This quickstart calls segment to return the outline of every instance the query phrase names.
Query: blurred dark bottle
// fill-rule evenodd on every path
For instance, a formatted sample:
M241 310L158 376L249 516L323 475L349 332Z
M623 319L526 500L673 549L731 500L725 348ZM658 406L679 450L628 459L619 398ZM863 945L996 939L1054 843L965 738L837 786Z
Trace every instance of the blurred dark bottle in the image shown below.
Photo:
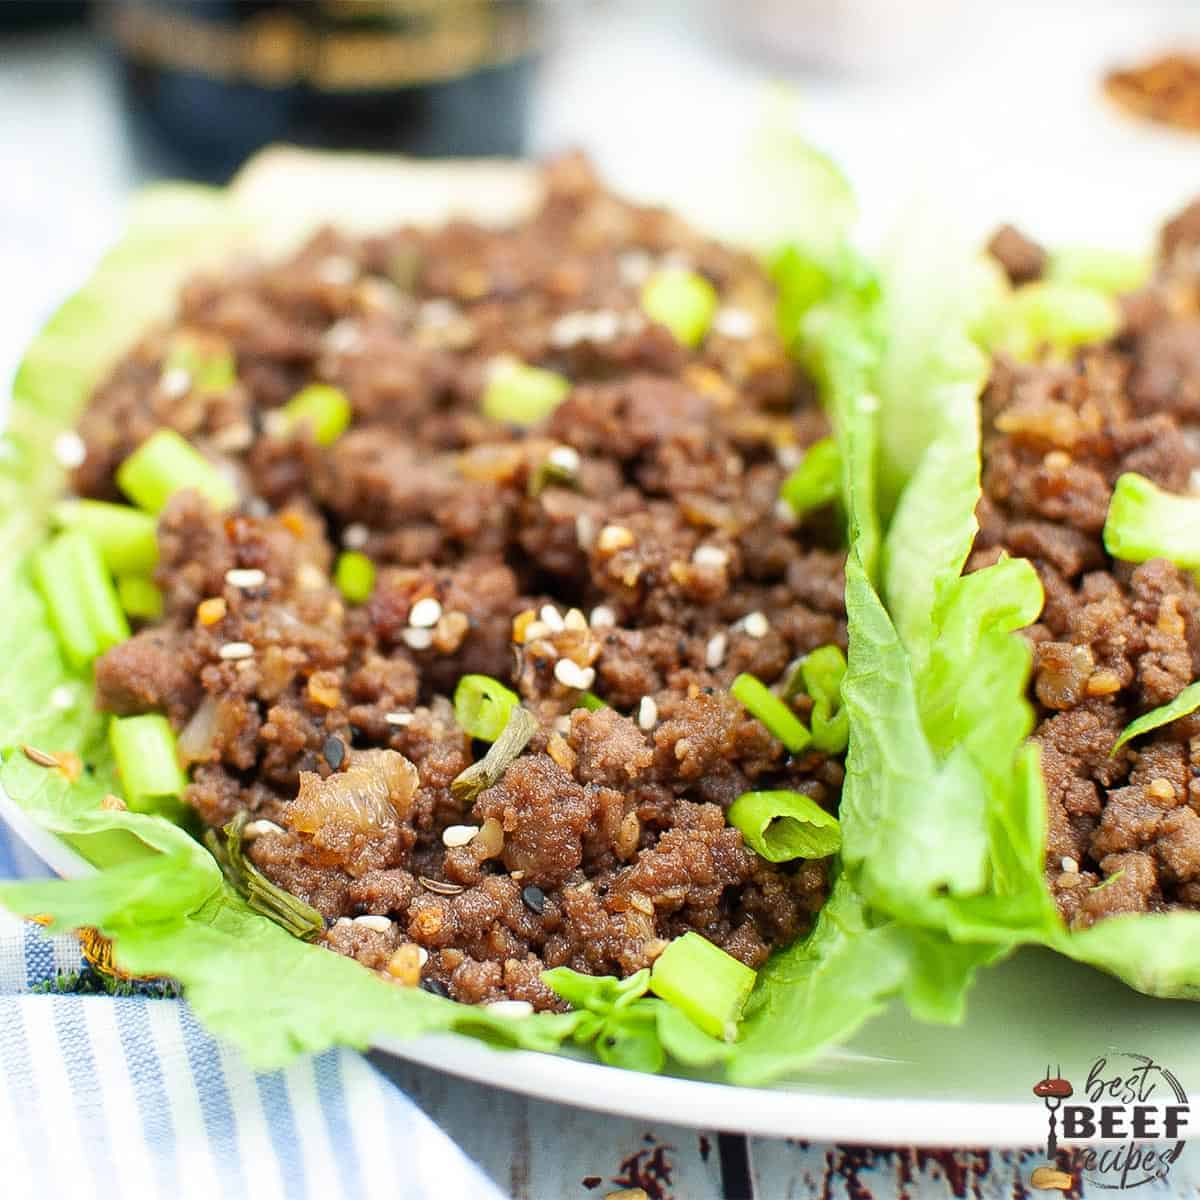
M115 47L128 115L140 151L151 169L223 182L251 152L274 140L337 149L391 150L420 155L513 155L522 150L534 56L539 45L539 0L314 0L288 3L277 0L117 0L99 8Z

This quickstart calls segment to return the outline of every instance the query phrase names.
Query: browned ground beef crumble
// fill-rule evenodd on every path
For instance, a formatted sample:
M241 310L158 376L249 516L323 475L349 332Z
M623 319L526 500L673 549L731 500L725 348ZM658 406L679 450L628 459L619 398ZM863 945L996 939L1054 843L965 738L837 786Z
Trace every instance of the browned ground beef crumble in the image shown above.
M1020 365L998 358L983 400L984 488L973 568L992 562L1003 549L1034 561L1047 599L1040 621L1027 632L1034 646L1033 700L1049 809L1046 876L1064 919L1080 928L1113 913L1200 907L1200 715L1180 720L1109 755L1122 728L1139 714L1168 702L1200 675L1200 594L1191 575L1162 559L1136 566L1109 559L1101 535L1113 486L1122 472L1138 472L1173 492L1195 491L1200 465L1200 202L1165 227L1154 277L1142 291L1124 298L1124 328L1111 343L1084 349L1066 365ZM1044 258L1039 249L1014 230L1005 230L989 247L1016 284L1038 277Z
M668 212L631 206L602 189L579 159L547 167L545 207L528 224L498 233L460 221L437 230L354 240L328 230L278 266L249 263L184 288L176 326L151 333L96 392L80 424L88 455L73 480L80 495L115 498L114 469L151 431L169 425L237 474L244 500L234 515L217 515L193 492L180 493L162 514L157 578L166 598L164 618L107 653L96 666L101 708L120 714L164 710L193 766L186 798L206 824L219 827L245 809L256 821L250 856L275 882L314 905L326 917L328 946L382 972L425 949L422 985L473 1002L525 998L541 1009L558 1002L539 979L545 966L624 975L650 964L669 938L695 929L752 966L808 929L828 890L824 860L775 867L747 849L722 812L751 786L796 788L834 810L842 782L842 765L816 751L791 757L725 690L745 670L772 684L798 655L844 638L843 557L830 513L797 528L776 502L783 475L807 445L828 432L808 381L798 373L775 332L772 287L751 258L700 237ZM449 783L481 753L457 724L449 698L459 678L470 671L496 676L516 688L541 725L526 753L465 809L452 796ZM723 312L699 350L682 347L666 328L643 319L637 299L647 269L666 260L691 264L718 289ZM526 433L479 414L488 364L504 352L568 375L574 387L558 411ZM353 406L353 427L329 448L281 431L272 412L314 379L343 387ZM236 355L238 380L216 395L165 381L165 347L179 328L229 347ZM331 564L341 544L362 547L380 566L368 604L347 606L330 582ZM391 805L339 809L328 782L351 788L386 761L392 770ZM592 672L603 711L580 709L556 662ZM580 456L575 486L552 482L539 491L549 453L570 446ZM435 597L441 613L432 627L410 625L415 603ZM394 750L416 765L411 780L370 748ZM261 586L233 586L231 567L262 570ZM478 826L468 843L446 848L449 826ZM221 647L248 642L252 653L223 658Z

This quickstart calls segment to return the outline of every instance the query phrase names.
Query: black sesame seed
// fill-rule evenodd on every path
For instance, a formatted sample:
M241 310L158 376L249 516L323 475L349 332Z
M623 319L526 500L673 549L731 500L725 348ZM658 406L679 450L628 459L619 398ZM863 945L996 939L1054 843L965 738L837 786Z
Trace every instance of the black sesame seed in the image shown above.
M331 735L324 740L322 751L325 759L332 770L338 770L344 761L346 750L345 743L338 737Z
M538 914L543 913L546 900L544 892L538 887L531 885L522 889L522 900L529 909Z
M434 978L423 978L420 983L420 987L426 991L444 998L450 998L450 994L446 985L440 981Z

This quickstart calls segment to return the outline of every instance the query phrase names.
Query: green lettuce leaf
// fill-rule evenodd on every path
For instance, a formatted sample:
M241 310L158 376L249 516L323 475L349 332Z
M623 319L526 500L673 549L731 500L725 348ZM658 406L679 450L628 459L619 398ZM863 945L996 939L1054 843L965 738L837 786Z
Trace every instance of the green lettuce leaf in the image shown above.
M1142 715L1126 726L1114 744L1111 754L1115 755L1120 748L1133 739L1170 723L1194 712L1200 707L1200 681L1186 687L1171 701Z
M1110 502L1103 533L1105 547L1111 556L1121 560L1140 563L1155 558L1166 558L1182 568L1192 570L1200 569L1200 498L1169 493L1150 480L1136 473L1124 473L1118 479Z

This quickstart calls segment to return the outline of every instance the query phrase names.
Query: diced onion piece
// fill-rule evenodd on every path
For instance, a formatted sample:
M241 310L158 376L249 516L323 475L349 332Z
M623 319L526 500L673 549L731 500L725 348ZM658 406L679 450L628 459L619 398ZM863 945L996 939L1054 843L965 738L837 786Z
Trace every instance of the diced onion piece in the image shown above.
M378 834L408 816L419 781L416 766L395 750L352 751L348 768L323 779L314 772L300 772L300 791L289 811L289 823L302 833L315 833L329 826L340 826L365 834Z

